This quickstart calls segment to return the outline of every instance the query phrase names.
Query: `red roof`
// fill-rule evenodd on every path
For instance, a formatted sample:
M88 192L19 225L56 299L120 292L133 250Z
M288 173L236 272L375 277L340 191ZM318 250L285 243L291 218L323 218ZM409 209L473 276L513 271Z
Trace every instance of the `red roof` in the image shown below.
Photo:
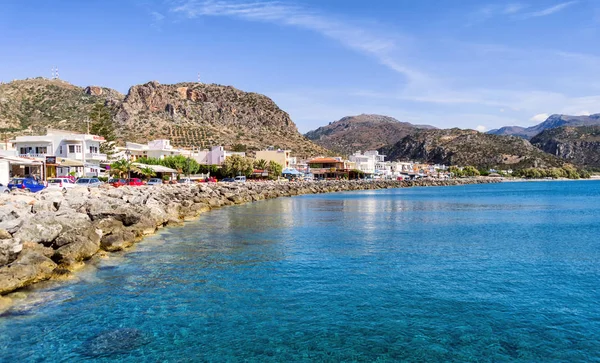
M342 161L332 158L316 158L309 161L308 164L321 163L343 163Z

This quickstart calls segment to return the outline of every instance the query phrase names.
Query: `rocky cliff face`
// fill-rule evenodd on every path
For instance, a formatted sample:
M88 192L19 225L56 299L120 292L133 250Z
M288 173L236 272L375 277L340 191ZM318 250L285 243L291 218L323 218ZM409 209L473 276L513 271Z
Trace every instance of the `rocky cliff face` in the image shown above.
M116 122L129 140L144 140L161 137L168 138L176 145L190 147L209 147L213 145L226 145L243 144L252 149L259 149L268 146L290 149L301 155L322 154L328 152L311 142L301 135L287 113L283 111L269 98L260 94L244 92L229 86L212 85L193 83L183 83L172 85L161 85L155 81L143 85L135 86L130 89L116 115Z
M531 127L525 128L517 126L509 126L494 130L491 130L487 133L498 135L511 135L521 137L526 139L530 139L545 130L566 126L585 126L600 125L600 114L596 114L587 116L578 116L560 115L557 114L549 116L547 120L537 125Z
M600 168L600 126L582 126L580 127L561 127L544 131L531 139L531 143L542 150L565 160L571 163L593 168Z
M216 145L231 146L237 144L245 145L250 150L274 146L280 148L292 149L297 156L327 154L327 150L311 142L300 134L287 113L283 111L269 98L260 94L244 92L228 86L188 83L165 85L154 82L133 86L125 96L112 89L96 86L81 88L62 81L39 78L30 80L18 81L0 85L0 129L15 135L32 132L44 132L46 128L57 128L81 132L86 129L85 119L95 104L100 103L107 105L114 116L114 123L121 141L145 142L152 139L169 138L175 146L205 148Z
M345 117L328 125L309 132L305 134L307 138L328 149L346 155L350 155L357 151L375 150L387 145L393 144L417 129L432 129L432 126L422 125L415 125L405 122L401 122L391 117L376 115L368 115L364 114L362 115Z
M407 136L391 147L380 149L391 160L409 160L463 166L470 165L480 168L518 169L528 167L546 167L561 166L566 163L557 157L547 154L531 145L527 140L512 136L502 136L485 134L472 130L448 129L446 130L421 130Z

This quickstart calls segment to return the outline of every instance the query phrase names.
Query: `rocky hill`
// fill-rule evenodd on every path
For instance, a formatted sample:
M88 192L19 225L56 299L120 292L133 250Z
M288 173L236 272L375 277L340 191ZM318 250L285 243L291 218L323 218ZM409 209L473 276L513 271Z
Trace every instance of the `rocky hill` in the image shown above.
M513 136L503 136L480 133L474 130L447 129L443 130L419 130L405 137L394 145L380 150L387 155L388 159L406 161L410 160L424 162L463 166L470 165L480 168L517 169L532 167L544 168L564 165L566 162L552 155L543 152L532 145L526 140Z
M131 87L126 96L107 88L92 86L85 88L78 87L63 81L37 78L0 85L0 129L13 135L26 133L39 132L46 128L58 128L82 132L87 126L84 121L93 106L98 103L103 103L110 109L120 141L145 142L152 139L169 138L176 147L209 147L215 145L230 147L236 144L244 145L251 151L269 146L292 149L297 156L328 154L327 150L313 143L300 134L287 113L283 111L269 98L260 94L244 92L229 86L194 83L182 83L171 85L161 85L157 81Z
M376 115L363 115L345 117L328 125L309 132L305 134L307 138L328 149L345 155L349 155L357 151L375 150L387 145L393 144L417 129L432 129L435 127L424 125L415 125L405 122L401 122L391 117Z
M0 131L12 135L44 132L46 128L61 128L76 131L84 131L87 126L85 120L94 105L98 103L105 103L114 108L125 97L117 91L105 88L96 87L95 92L75 86L61 80L53 80L41 78L19 80L8 83L0 84Z
M498 135L511 135L521 137L526 139L530 139L545 130L566 126L587 126L600 125L600 114L596 114L587 116L580 116L558 115L556 114L551 116L543 122L534 126L526 128L518 126L511 126L503 127L499 129L491 130L487 133Z
M563 127L545 130L531 139L531 143L542 150L572 163L598 169L600 168L600 126L582 126L578 127Z

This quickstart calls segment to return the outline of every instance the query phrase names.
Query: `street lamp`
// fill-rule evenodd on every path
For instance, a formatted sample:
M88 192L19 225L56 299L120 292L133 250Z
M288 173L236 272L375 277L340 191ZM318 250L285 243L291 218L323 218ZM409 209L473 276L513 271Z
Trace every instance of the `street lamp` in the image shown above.
M131 151L128 149L127 148L125 152L127 164L127 173L128 179L127 177L127 182L129 182L130 178L130 159Z

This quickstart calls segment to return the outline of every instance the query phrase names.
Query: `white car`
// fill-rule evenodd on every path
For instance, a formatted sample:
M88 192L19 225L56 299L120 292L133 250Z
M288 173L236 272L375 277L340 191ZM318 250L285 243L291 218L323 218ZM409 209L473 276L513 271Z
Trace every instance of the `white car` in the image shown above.
M66 191L71 188L75 188L75 183L69 179L67 178L49 178L47 181L47 188L50 189L57 189L62 191Z

